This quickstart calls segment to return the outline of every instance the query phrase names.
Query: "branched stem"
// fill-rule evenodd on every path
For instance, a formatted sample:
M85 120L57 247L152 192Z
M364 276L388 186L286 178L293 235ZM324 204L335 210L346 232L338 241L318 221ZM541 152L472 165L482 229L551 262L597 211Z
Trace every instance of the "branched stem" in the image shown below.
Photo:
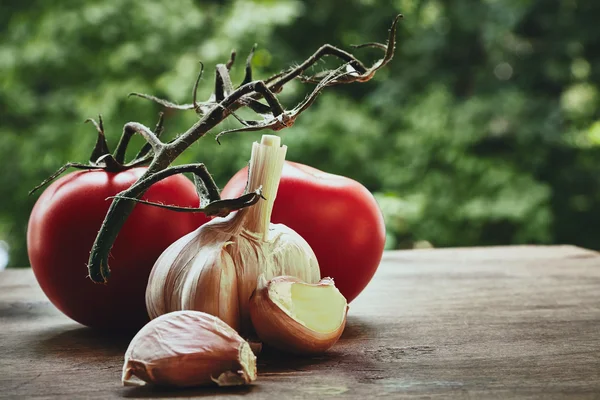
M285 74L278 79L272 84L271 83L270 88L274 93L279 93L285 84L302 74L306 70L314 65L318 60L327 55L331 55L339 58L343 61L350 64L356 71L362 74L366 72L367 68L351 54L345 51L328 44L325 44L316 51L315 53L302 63Z
M152 149L151 145L147 142L140 150L135 157L132 163L137 163L146 158L148 162L151 158L150 153ZM154 130L155 136L159 139L164 130L164 112L159 112L159 118Z
M92 248L88 265L90 278L96 283L105 283L109 276L108 256L117 235L137 202L149 203L140 199L153 183L177 173L190 172L194 174L201 201L199 209L209 214L223 216L234 210L254 204L261 196L259 188L247 188L250 192L236 199L222 200L211 176L202 163L175 167L169 167L181 153L241 107L248 107L263 117L263 121L245 121L238 118L244 127L222 133L269 129L276 131L291 126L299 115L311 105L323 89L329 86L370 80L376 72L390 61L394 53L396 28L400 15L393 20L386 44L368 43L359 47L373 47L385 50L385 56L368 68L352 54L328 44L322 46L312 55L297 66L284 71L265 80L252 81L251 59L255 48L252 49L246 61L244 81L235 89L228 73L236 59L233 51L228 63L216 65L215 92L208 101L200 103L196 101L196 93L201 71L193 89L192 104L180 105L153 96L135 93L134 95L157 102L166 108L184 110L195 109L201 118L185 132L169 143L163 143L154 132L140 123L130 122L125 125L122 141L128 142L133 133L142 134L153 152L146 148L140 160L152 159L151 163L145 173L128 189L115 196ZM296 78L317 84L313 91L297 106L287 111L276 97L286 84ZM304 73L324 56L334 56L343 61L344 65L337 69L305 77ZM169 205L157 204L164 208L177 209ZM121 151L116 151L117 161L121 159ZM262 98L267 104L261 103Z

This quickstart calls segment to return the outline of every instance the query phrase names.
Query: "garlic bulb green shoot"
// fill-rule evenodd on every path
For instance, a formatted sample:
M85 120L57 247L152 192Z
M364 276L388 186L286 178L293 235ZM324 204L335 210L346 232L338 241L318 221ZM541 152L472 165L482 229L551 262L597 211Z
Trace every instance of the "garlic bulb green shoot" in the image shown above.
M254 205L223 218L216 218L175 242L157 259L150 276L146 293L146 305L150 317L155 318L166 313L181 310L193 310L202 311L218 317L238 331L245 333L252 332L249 310L249 300L257 285L257 279L261 274L267 279L283 275L293 276L307 283L317 283L320 279L320 272L316 257L307 242L297 233L285 225L269 223L287 150L287 146L281 146L279 136L263 135L261 143L253 143L247 189L256 189L260 187L265 198Z

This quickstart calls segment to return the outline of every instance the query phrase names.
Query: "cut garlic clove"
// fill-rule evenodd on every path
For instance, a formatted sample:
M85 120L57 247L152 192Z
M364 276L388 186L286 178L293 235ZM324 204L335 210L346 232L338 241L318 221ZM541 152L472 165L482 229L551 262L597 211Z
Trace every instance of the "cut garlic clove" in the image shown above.
M344 330L348 308L346 300L335 286L333 280L326 277L316 284L309 284L291 276L281 276L268 281L261 274L259 278L257 288L250 301L250 313L253 325L258 336L265 343L278 349L294 353L305 354L315 354L324 352L336 343Z
M185 387L211 384L215 383L221 386L226 386L248 384L256 379L256 358L247 342L239 336L235 330L216 317L202 312L194 311L179 311L166 314L154 319L142 328L132 340L126 352L122 380L124 385L131 383L134 376L148 383L157 385Z

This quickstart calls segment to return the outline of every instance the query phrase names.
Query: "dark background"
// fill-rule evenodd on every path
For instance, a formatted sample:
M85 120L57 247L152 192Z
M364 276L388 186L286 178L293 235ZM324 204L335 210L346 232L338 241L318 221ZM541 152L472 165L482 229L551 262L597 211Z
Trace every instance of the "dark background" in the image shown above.
M310 110L301 116L293 128L280 132L289 148L288 158L358 180L375 193L386 218L389 248L464 246L528 243L570 243L600 249L600 232L596 229L600 218L600 114L598 110L600 74L600 2L576 0L537 1L517 0L365 0L201 1L66 0L10 1L0 3L0 250L9 248L11 266L28 266L25 238L28 215L38 195L29 197L26 192L67 161L86 161L96 136L93 128L82 121L102 113L111 146L115 145L124 123L133 120L153 127L159 107L143 100L126 97L130 91L147 92L179 102L190 102L192 86L201 61L208 67L199 91L204 99L212 92L214 64L226 61L233 47L240 53L234 79L242 78L245 55L256 41L259 45L254 61L255 77L264 78L306 58L322 44L329 43L348 49L350 44L384 40L393 17L400 12L406 15L399 28L396 58L369 83L327 89ZM249 158L249 143L260 137L261 132L227 136L220 147L213 141L216 130L189 149L177 162L205 162L221 187ZM166 136L182 132L198 119L193 112L167 114ZM295 81L279 97L290 109L311 87ZM376 49L356 51L369 64L381 55ZM228 120L220 128L232 128L238 124ZM336 64L318 64L316 71Z

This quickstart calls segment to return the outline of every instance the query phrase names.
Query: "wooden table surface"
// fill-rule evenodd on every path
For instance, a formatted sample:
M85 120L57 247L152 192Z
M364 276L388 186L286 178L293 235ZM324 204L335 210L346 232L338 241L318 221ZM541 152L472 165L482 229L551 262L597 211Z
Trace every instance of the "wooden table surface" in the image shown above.
M340 342L326 355L314 358L295 358L266 353L259 360L259 379L250 387L158 391L145 387L121 387L120 380L123 357L129 339L108 337L76 324L60 314L44 297L30 270L11 270L0 272L0 398L125 398L209 396L256 399L396 398L409 397L448 398L600 398L600 257L598 253L569 246L511 247L400 251L387 253L372 283L351 306L347 327Z

